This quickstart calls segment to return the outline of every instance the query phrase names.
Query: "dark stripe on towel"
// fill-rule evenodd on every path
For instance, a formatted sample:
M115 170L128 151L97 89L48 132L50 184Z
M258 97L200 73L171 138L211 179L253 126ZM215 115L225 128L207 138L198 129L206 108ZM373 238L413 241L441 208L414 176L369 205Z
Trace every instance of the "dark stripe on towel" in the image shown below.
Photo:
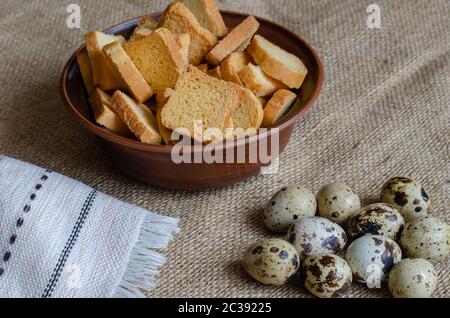
M92 190L89 194L84 203L78 218L68 239L63 250L55 267L46 288L41 297L44 298L49 298L51 297L66 264L68 258L78 238L80 232L90 211L94 201L97 195L97 191Z

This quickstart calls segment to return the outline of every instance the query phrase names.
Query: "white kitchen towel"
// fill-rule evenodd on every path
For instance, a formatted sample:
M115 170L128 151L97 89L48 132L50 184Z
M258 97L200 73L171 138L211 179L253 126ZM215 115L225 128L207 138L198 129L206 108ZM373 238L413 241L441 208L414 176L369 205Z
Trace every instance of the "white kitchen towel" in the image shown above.
M100 193L81 183L53 172L11 158L0 156L0 297L51 298L76 298L143 297L142 289L149 289L155 286L155 281L159 269L165 262L165 257L156 251L167 247L173 235L178 232L178 220L158 215Z

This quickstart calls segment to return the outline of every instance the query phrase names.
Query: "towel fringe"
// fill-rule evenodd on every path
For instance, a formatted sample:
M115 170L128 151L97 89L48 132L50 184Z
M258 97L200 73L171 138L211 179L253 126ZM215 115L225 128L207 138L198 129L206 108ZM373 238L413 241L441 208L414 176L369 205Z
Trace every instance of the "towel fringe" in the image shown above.
M153 289L156 285L156 278L159 274L159 268L165 263L166 259L163 255L151 249L162 249L166 248L171 240L173 235L179 233L179 220L150 213L144 217L139 235L138 240L131 252L130 259L124 275L113 298L144 298L145 296L141 289Z

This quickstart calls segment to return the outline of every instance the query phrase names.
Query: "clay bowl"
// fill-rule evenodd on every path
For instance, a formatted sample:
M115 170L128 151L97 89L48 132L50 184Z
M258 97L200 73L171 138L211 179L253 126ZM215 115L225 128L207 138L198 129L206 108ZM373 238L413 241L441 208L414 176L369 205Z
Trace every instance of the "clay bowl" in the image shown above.
M261 24L258 33L288 51L300 57L304 62L309 70L309 74L298 94L298 98L293 107L274 128L242 140L216 145L212 154L218 158L220 154L233 153L238 153L238 149L245 150L245 160L236 161L216 160L215 163L197 163L193 160L189 163L175 163L172 159L173 146L148 145L116 135L95 123L86 91L75 56L79 50L85 50L84 45L71 57L64 69L61 80L61 91L64 102L76 119L88 130L96 135L106 155L118 169L127 175L148 184L169 189L186 190L194 190L229 186L261 173L262 166L266 166L284 150L291 136L296 123L314 103L320 92L323 80L323 68L318 56L311 46L304 41L299 35L273 22L262 18L257 18ZM110 34L121 34L127 38L142 17L126 21L104 31ZM223 15L227 26L231 28L237 25L246 18L246 14L224 11ZM200 156L205 147L199 146L184 149L182 153L186 156ZM250 159L255 153L254 145L268 145L263 159L258 154L256 159ZM273 140L279 140L279 145L276 149L272 145ZM160 19L161 13L156 13L148 16ZM233 155L236 160L238 155Z

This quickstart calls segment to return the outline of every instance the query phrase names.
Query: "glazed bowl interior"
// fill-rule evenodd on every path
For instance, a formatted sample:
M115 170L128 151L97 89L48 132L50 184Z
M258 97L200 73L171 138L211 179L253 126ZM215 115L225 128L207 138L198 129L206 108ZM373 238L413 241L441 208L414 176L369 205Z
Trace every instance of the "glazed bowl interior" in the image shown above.
M294 91L298 94L298 98L288 113L274 126L282 129L294 125L298 120L313 104L320 92L323 80L323 68L319 58L312 47L297 34L271 21L261 18L257 18L261 25L258 33L289 52L300 57L308 69L309 73L301 89ZM83 126L98 136L112 142L119 143L124 146L142 150L166 153L172 151L170 146L144 144L132 139L119 136L96 124L93 115L89 102L88 97L75 56L78 51L84 50L86 46L82 46L71 58L67 64L62 75L61 84L63 99L71 111ZM134 28L139 22L142 17L138 17L116 25L105 30L107 34L123 35L126 39L130 36ZM247 15L235 12L223 11L224 20L229 28L233 28L245 19ZM157 19L161 17L161 13L156 13L147 16ZM260 138L261 134L238 142L246 143L253 138Z

